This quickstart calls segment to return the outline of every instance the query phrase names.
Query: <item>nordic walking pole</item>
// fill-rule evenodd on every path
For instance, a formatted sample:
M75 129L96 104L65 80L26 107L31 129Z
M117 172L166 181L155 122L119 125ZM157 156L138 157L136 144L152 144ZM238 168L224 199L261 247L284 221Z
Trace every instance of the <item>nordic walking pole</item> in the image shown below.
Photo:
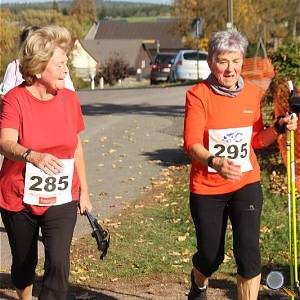
M294 130L292 130L287 132L287 144L286 142L287 150L287 163L288 195L289 217L289 237L290 271L291 289L298 293L299 289L298 271L298 267L297 256L298 258L297 249L297 229L296 206L296 199L295 176L295 172L294 149ZM290 299L294 299L293 295Z
M297 221L296 198L296 183L295 168L294 145L294 130L287 131L287 161L288 189L289 211L289 229L290 251L290 267L291 287L297 294L299 297L299 290L298 267L298 259L297 232ZM293 86L291 81L288 82L290 93L290 99L289 99L292 116L298 111L298 107L297 102L295 106L295 101L291 101L293 94ZM294 299L294 297L291 298Z
M300 291L298 275L298 260L297 229L297 221L296 198L296 184L294 148L294 130L287 130L286 139L287 180L288 198L288 228L289 250L290 283L290 289L284 287L284 277L282 273L277 271L273 271L268 274L266 278L266 282L268 287L273 290L281 290L293 300L300 297ZM289 101L288 100L292 119L298 114L300 114L300 96L294 95L292 81L288 82L290 92Z
M291 133L292 132L288 131L286 136L286 140L287 162L287 180L288 202L288 226L289 248L289 255L290 277L290 284L291 290L294 290L294 270L293 263L294 265L293 252L293 244L292 235L293 237L292 231L293 227L292 220L292 202L291 197L292 199L291 184ZM294 300L294 295L290 298Z
M293 245L293 251L294 263L293 261L294 269L294 283L296 292L299 294L299 290L298 269L298 262L297 257L298 259L297 242L297 219L296 200L295 171L294 149L294 130L290 130L291 146L291 163L290 161L291 167L291 189L292 211L292 223L293 227L292 229L293 237L292 235Z

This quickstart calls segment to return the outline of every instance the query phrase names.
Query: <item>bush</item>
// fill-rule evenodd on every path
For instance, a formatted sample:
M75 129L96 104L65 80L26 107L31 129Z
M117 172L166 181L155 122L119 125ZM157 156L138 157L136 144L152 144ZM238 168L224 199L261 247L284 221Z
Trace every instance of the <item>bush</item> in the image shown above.
M279 79L288 80L292 80L295 86L300 86L300 55L299 57L300 49L300 42L290 42L279 47L277 51L273 52L271 55L272 62L274 67L276 71L276 75Z
M119 55L115 55L115 56L110 57L96 77L96 83L102 76L104 79L105 83L107 83L110 85L114 85L119 79L123 79L129 76L130 70L129 64L120 56Z
M71 73L71 75L70 73L74 87L76 91L82 89L89 88L91 87L91 83L89 81L85 81L82 79L76 76L75 73Z

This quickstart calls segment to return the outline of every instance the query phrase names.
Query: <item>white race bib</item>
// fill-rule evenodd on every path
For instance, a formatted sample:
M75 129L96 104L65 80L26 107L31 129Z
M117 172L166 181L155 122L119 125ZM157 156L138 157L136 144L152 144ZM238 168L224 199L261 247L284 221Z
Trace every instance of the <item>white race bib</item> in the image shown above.
M236 128L222 129L211 129L208 131L209 139L209 152L217 156L226 158L232 160L237 165L241 166L241 172L246 172L252 170L253 168L250 161L250 146L252 134L252 126L247 127ZM215 172L217 171L209 167L208 168L208 172Z
M23 202L31 205L46 206L59 205L67 203L72 201L72 196L71 192L72 184L72 180L74 169L74 159L62 159L61 161L64 165L63 171L56 175L50 176L46 174L34 165L30 163L26 163L25 183L24 188L24 195Z

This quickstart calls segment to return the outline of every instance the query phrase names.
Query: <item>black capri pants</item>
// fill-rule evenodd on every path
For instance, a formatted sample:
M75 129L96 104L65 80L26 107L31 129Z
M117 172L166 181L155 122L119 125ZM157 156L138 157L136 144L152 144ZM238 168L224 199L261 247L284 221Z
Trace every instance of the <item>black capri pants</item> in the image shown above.
M218 269L224 258L224 250L225 236L228 218L231 220L233 235L233 249L237 267L237 273L244 278L252 278L258 275L261 271L261 265L259 245L260 221L263 199L260 182L249 184L234 192L217 195L201 195L190 193L190 207L191 213L195 227L197 242L197 251L193 257L193 264L195 268L208 278Z
M68 281L70 265L69 261L70 247L77 216L77 211L78 201L74 201L61 205L50 207L43 216L34 215L27 210L23 210L19 212L13 212L1 209L1 214L4 225L7 232L12 254L12 260L11 275L12 281L16 288L23 289L33 283L35 275L35 271L38 259L38 246L39 228L41 228L42 236L42 240L45 250L45 255L44 272L42 288L39 296L39 300L65 300L67 296L68 286Z

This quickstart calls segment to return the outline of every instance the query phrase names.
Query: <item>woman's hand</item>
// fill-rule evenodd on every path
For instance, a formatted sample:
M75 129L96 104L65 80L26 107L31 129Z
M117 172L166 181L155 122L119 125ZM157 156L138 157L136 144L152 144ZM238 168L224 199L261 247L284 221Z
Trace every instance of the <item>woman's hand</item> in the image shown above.
M27 161L31 163L40 169L45 173L50 176L56 175L63 171L64 166L63 164L59 159L52 155L47 153L43 153L34 151L31 151L27 158Z
M225 179L234 182L240 180L242 173L239 165L235 165L234 162L228 159L219 157L215 157L213 160L213 166L214 168L218 173L221 176Z
M278 120L279 125L282 126L287 126L285 127L289 130L296 130L297 128L297 124L298 118L296 114L295 113L291 114L286 113L286 115Z
M92 208L92 205L89 198L89 193L87 192L81 191L80 193L80 197L79 208L80 214L84 214L85 211L91 212Z

